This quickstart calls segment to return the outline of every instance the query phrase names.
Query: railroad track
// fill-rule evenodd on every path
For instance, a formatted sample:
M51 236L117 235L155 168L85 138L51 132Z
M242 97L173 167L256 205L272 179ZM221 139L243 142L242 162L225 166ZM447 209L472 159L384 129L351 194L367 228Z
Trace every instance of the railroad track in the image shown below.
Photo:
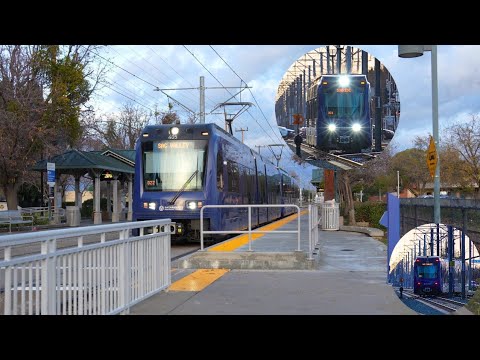
M358 168L363 167L366 161L373 159L379 154L375 152L367 153L343 154L336 154L319 150L311 146L305 144L301 144L301 151L306 155L304 160L321 160L335 162L354 168ZM295 154L295 149L296 147L292 140L286 140L287 144Z
M427 297L422 297L413 293L413 291L405 290L403 292L403 296L413 299L419 302L431 307L444 313L450 314L455 312L459 308L465 305L465 303L453 299L438 297L431 298Z

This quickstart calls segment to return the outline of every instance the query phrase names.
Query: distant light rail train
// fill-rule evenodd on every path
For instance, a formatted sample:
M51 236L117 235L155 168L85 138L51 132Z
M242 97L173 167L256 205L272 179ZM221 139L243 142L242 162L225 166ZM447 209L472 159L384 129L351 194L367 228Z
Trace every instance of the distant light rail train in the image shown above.
M415 259L413 269L413 283L414 293L420 295L434 295L439 296L449 294L449 273L450 269L448 260L437 256L420 256ZM461 262L458 260L454 260L451 270L453 271L453 293L459 296L462 292L461 273ZM465 285L466 293L468 293L468 278L466 275Z
M315 80L312 86L307 90L306 133L306 143L311 146L323 151L339 150L345 153L357 153L371 151L372 145L372 124L370 108L370 84L367 79L366 75L324 75Z
M169 218L176 223L176 232L172 237L172 241L199 240L200 222L200 209L206 205L281 204L298 204L301 189L295 180L282 170L215 124L177 124L149 126L145 127L135 146L136 151L133 202L133 221ZM244 230L248 228L247 208L236 207L225 209L208 208L204 210L204 230L213 231ZM252 209L252 229L295 212L295 207ZM217 240L214 234L211 239Z

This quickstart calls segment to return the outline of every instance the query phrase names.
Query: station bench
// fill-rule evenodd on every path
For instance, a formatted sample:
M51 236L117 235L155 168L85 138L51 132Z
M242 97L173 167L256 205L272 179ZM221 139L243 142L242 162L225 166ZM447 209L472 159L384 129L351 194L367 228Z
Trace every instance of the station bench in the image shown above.
M33 216L29 215L24 215L21 210L7 210L5 211L0 211L0 225L4 224L9 226L9 232L11 232L12 226L13 225L17 225L19 226L23 224L30 224L33 230L34 219Z

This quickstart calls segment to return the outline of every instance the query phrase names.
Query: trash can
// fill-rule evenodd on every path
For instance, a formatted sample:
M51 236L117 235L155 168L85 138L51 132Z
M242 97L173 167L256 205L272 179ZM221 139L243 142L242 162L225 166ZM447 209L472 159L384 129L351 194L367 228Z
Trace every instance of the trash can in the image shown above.
M80 224L80 210L78 206L66 206L66 220L67 226L73 226L71 227L79 226Z
M339 204L333 200L325 201L322 205L322 230L339 230Z

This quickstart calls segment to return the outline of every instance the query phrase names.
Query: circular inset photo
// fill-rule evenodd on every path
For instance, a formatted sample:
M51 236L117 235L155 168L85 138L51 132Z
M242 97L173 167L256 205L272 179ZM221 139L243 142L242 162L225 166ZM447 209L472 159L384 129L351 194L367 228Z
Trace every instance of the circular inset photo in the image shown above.
M377 59L367 52L351 46L331 45L314 49L303 55L293 63L285 73L278 87L276 99L276 118L280 133L292 149L303 158L309 156L318 159L330 154L348 158L362 162L373 158L387 147L393 137L398 126L400 111L399 93L395 82L387 68Z

